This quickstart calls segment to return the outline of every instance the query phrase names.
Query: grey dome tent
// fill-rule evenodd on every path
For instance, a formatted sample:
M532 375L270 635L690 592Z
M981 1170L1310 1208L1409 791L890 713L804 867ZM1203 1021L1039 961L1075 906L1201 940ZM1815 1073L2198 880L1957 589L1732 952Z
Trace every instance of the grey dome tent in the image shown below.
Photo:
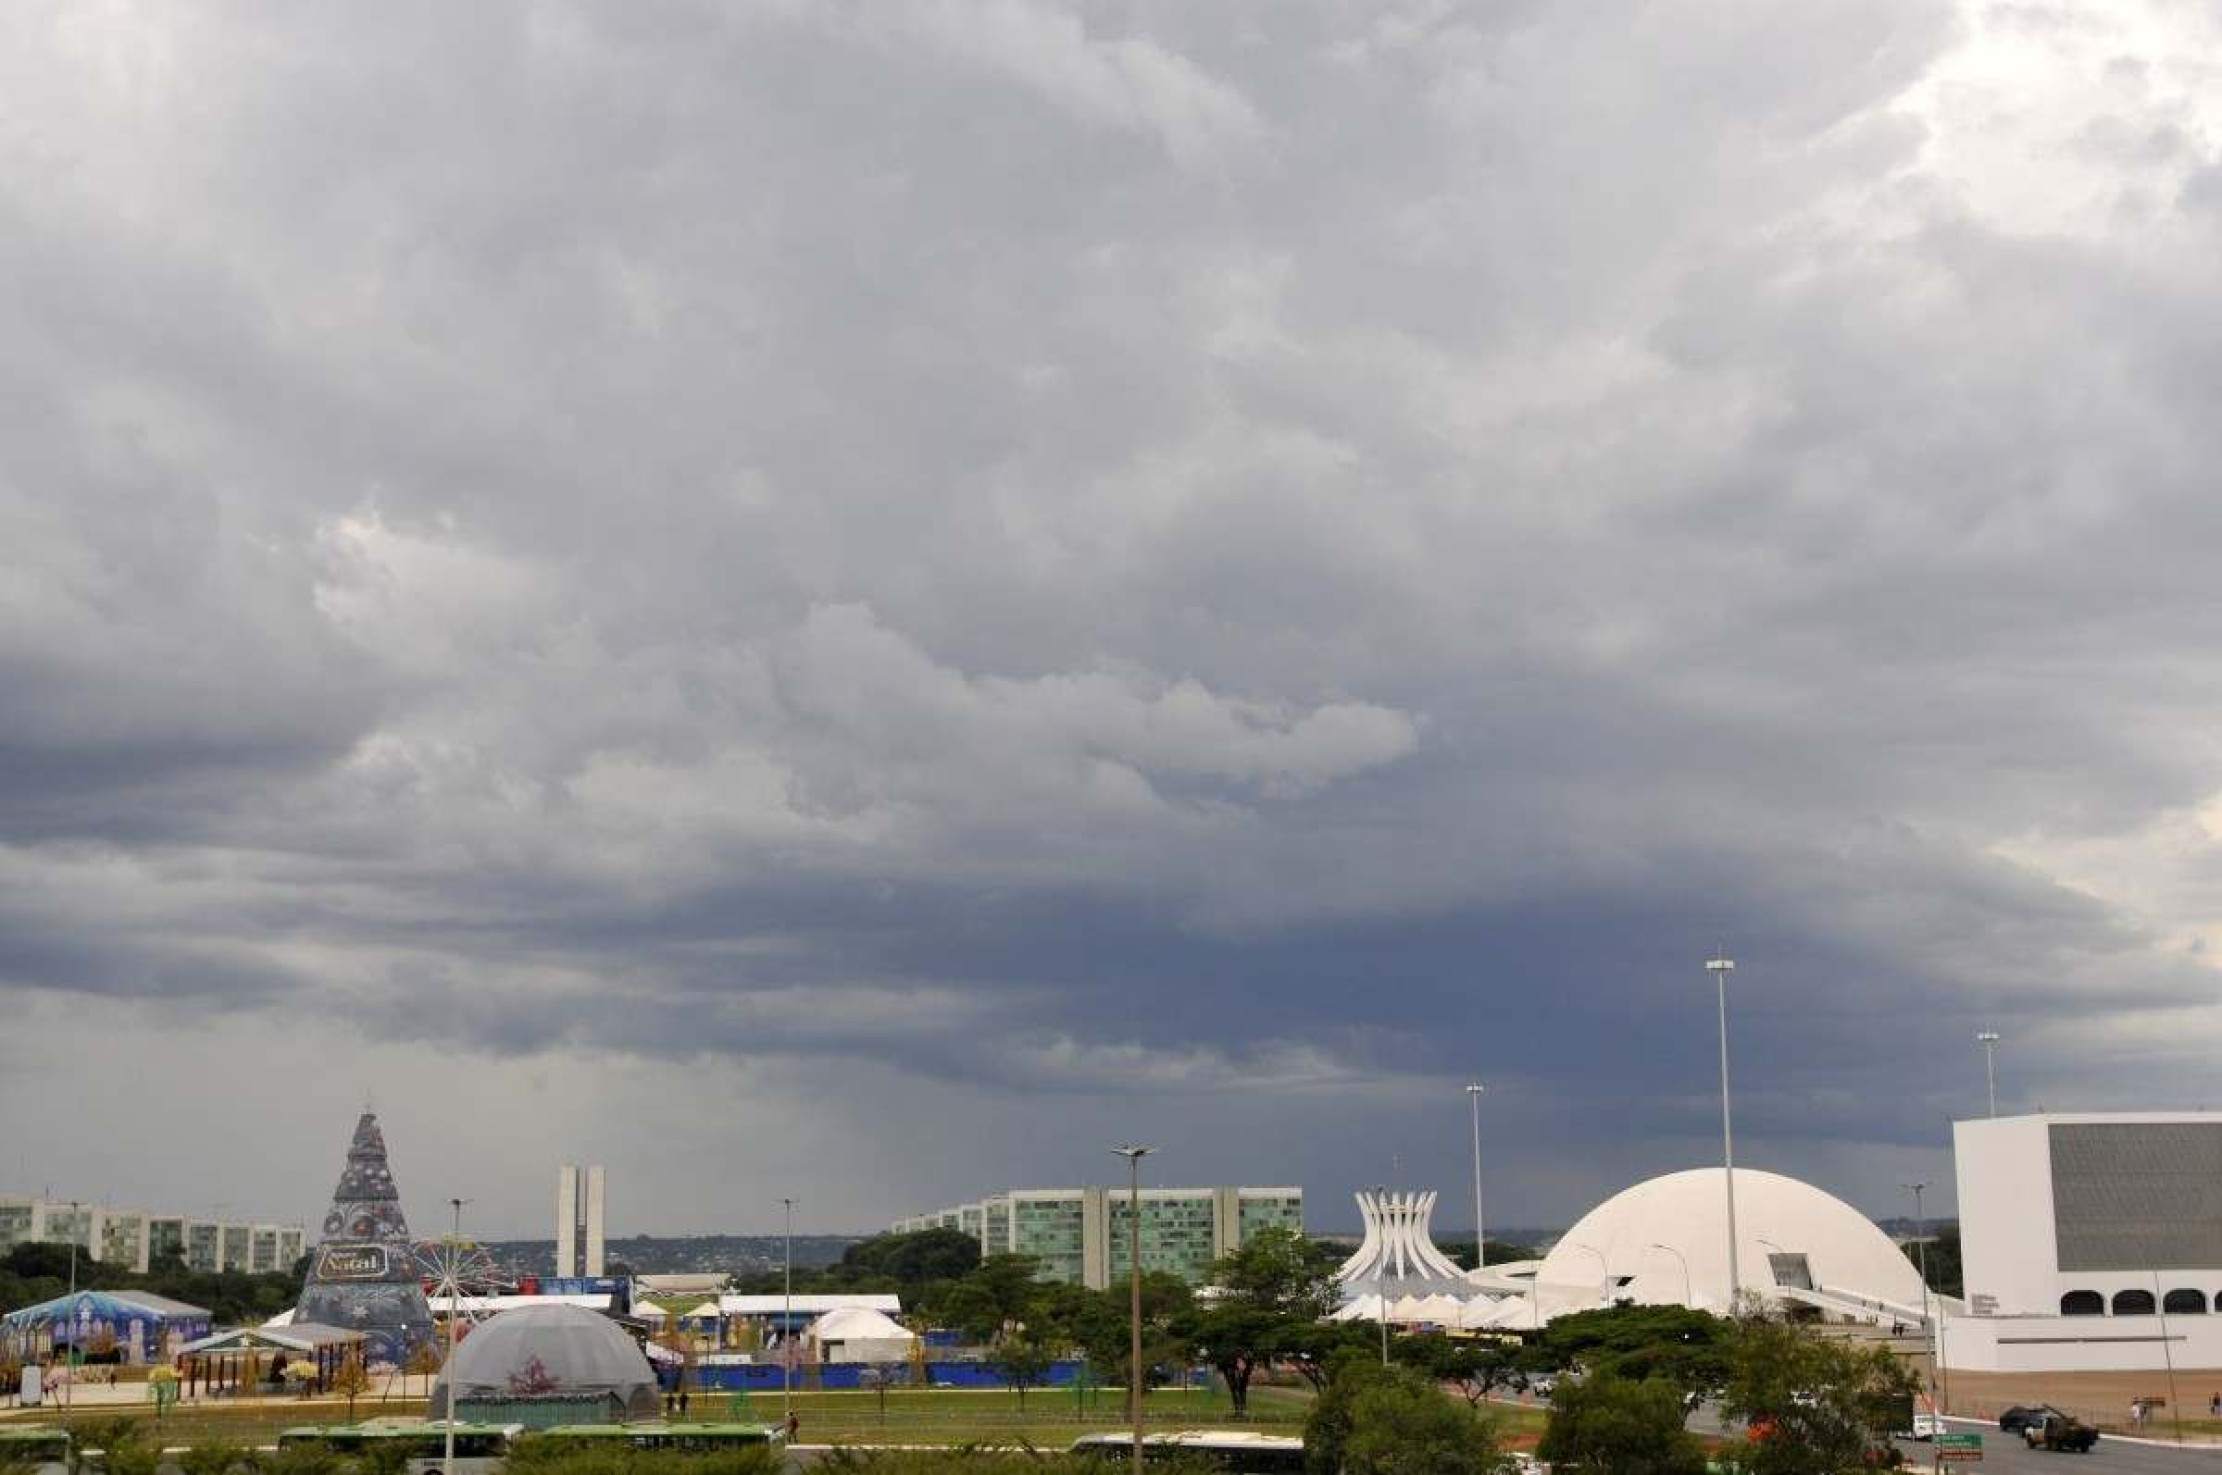
M517 1308L494 1315L468 1332L432 1391L428 1415L446 1418L450 1389L454 1389L460 1417L533 1424L653 1418L661 1405L655 1375L643 1353L623 1328L600 1313L576 1306L558 1304Z

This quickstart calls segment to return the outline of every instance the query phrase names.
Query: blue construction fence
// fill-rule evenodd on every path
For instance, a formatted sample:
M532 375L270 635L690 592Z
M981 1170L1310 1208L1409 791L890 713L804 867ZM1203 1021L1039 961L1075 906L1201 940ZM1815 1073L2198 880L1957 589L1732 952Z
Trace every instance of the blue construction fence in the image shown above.
M698 1365L690 1370L690 1381L696 1389L707 1391L779 1391L782 1379L782 1368L776 1363ZM831 1363L795 1369L792 1386L797 1389L852 1390L875 1386L868 1375L877 1375L874 1365ZM927 1385L943 1388L1001 1388L1008 1385L990 1364L977 1361L927 1362ZM1036 1386L1069 1387L1078 1376L1082 1363L1075 1359L1052 1362ZM920 1386L911 1379L911 1368L906 1364L892 1386ZM666 1383L674 1374L665 1373Z

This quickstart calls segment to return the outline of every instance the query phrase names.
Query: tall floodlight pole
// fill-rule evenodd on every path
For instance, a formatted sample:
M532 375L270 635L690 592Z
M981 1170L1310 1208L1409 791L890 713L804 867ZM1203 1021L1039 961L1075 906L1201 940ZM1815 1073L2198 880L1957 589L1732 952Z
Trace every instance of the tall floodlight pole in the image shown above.
M790 1197L781 1199L785 1214L783 1261L783 1312L780 1348L782 1372L782 1426L791 1430L792 1337L793 1333L792 1306L792 1229L794 1200Z
M1129 1214L1130 1244L1130 1385L1129 1392L1132 1464L1136 1475L1141 1475L1143 1460L1143 1423L1142 1404L1145 1374L1142 1363L1139 1182L1139 1160L1153 1149L1147 1146L1129 1143L1113 1149L1114 1153L1126 1159L1130 1168Z
M455 1355L460 1307L460 1279L457 1269L460 1265L462 1240L460 1224L462 1210L468 1199L451 1198L452 1228L446 1247L449 1264L447 1353L444 1364L447 1396L443 1449L443 1475L455 1475L456 1372Z
M1991 1030L1982 1030L1975 1035L1975 1041L1984 1048L1989 1115L1994 1119L1997 1115L1995 1079L1995 1048L2001 1037L1998 1032Z
M1706 969L1716 979L1718 1000L1720 1073L1722 1105L1728 1275L1728 1312L1733 1316L1741 1286L1738 1260L1726 1002L1726 980L1736 965L1731 958L1717 956L1706 962Z
M1928 1185L1925 1180L1900 1185L1913 1196L1915 1211L1914 1229L1918 1268L1923 1288L1922 1312L1931 1355L1930 1392L1933 1412L1936 1404L1936 1372L1937 1354L1935 1338L1935 1319L1931 1308L1929 1275L1926 1264L1926 1234L1922 1195Z
M1480 1271L1486 1264L1486 1241L1484 1231L1479 1120L1479 1102L1485 1088L1479 1083L1469 1083L1464 1089L1469 1098L1472 1121L1472 1155L1474 1195L1476 1270Z

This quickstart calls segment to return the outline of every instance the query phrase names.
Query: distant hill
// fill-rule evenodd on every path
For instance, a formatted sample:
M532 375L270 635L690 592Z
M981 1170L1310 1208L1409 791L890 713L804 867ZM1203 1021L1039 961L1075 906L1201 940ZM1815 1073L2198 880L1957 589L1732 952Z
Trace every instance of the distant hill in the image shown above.
M778 1235L720 1235L692 1236L628 1236L606 1240L606 1262L611 1266L623 1265L636 1274L725 1272L738 1275L776 1270L781 1266L784 1238ZM553 1239L494 1241L484 1245L499 1266L510 1274L547 1276L553 1274L555 1247ZM793 1240L793 1263L798 1269L833 1265L860 1236L796 1235Z

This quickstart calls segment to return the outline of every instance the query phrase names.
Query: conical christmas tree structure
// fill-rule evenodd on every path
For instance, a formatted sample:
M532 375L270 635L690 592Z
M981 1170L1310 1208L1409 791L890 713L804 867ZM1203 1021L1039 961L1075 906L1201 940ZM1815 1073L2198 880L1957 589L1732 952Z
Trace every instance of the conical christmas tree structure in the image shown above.
M366 1358L400 1366L432 1333L432 1316L419 1279L410 1237L389 1167L385 1142L374 1114L367 1111L360 1118L296 1308L296 1320L362 1331L368 1340Z

